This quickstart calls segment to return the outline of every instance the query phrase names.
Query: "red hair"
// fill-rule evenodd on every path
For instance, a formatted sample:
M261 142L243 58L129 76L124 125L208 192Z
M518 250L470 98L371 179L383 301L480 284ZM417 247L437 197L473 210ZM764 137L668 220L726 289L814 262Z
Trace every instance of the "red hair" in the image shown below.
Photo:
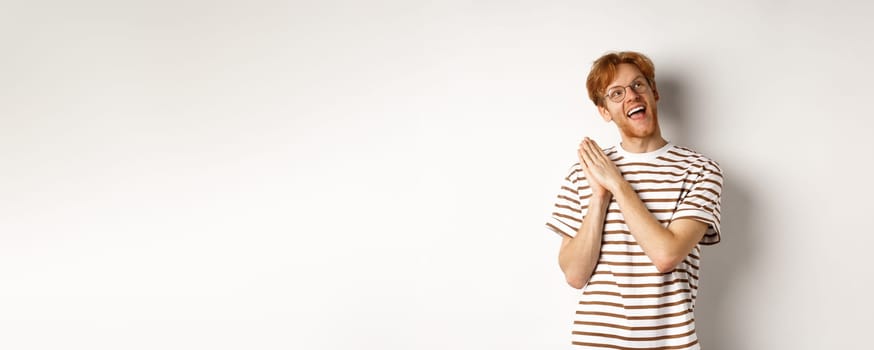
M586 86L588 91L589 96L596 106L604 107L604 97L608 85L615 77L619 65L625 63L635 65L642 73L655 91L655 83L654 66L651 60L643 54L632 51L623 51L621 52L611 52L604 55L594 61L586 82Z

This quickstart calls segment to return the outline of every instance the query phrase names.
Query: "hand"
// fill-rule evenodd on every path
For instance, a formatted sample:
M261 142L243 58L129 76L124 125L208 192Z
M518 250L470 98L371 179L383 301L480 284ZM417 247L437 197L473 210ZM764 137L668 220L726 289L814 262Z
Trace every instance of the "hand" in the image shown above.
M578 154L582 167L594 194L604 194L604 192L614 192L618 186L624 179L617 166L606 155L596 142L586 137L580 144Z
M593 196L598 196L604 198L611 194L607 189L592 176L588 164L585 159L586 155L585 149L587 149L586 143L587 137L580 143L578 150L578 154L579 162L592 192Z

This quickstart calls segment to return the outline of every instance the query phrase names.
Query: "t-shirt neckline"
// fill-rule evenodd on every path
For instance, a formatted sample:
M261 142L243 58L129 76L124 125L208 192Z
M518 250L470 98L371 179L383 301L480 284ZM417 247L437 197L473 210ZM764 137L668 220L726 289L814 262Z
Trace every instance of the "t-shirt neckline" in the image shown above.
M674 146L669 140L665 145L659 149L648 152L640 153L635 153L626 151L621 145L621 143L616 146L615 147L618 153L624 158L631 160L651 160L666 153L670 149Z

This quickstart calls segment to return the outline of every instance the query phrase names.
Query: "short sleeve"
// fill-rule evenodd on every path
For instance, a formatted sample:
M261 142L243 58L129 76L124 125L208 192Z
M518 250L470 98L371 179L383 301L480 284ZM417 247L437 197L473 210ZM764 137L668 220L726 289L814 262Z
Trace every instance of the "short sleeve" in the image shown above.
M569 237L574 237L582 223L587 207L587 203L585 194L589 187L581 168L578 163L569 169L568 174L563 180L555 200L552 212L545 225L550 230L562 236Z
M720 222L721 216L720 207L723 184L723 175L719 166L714 162L708 161L701 167L699 172L692 177L693 181L691 188L681 200L672 216L671 221L682 218L694 219L708 224L707 230L700 243L706 245L712 245L720 242Z

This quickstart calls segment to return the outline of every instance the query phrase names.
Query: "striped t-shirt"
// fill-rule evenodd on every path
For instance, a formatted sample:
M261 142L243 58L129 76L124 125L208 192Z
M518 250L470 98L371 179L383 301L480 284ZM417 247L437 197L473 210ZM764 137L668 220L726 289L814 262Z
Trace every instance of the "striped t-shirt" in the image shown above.
M708 245L720 242L720 201L723 179L721 170L717 163L691 150L668 143L659 150L645 153L630 153L616 146L605 149L605 153L617 166L652 214L665 228L674 219L689 218L707 223L709 227L704 237L672 272L660 273L629 231L619 207L615 199L610 203L603 231L600 257L594 273L583 288L577 305L571 343L586 348L603 349L699 349L693 313L700 274L700 244ZM545 226L563 236L574 237L587 211L591 190L578 162L572 166L560 190L553 212Z

